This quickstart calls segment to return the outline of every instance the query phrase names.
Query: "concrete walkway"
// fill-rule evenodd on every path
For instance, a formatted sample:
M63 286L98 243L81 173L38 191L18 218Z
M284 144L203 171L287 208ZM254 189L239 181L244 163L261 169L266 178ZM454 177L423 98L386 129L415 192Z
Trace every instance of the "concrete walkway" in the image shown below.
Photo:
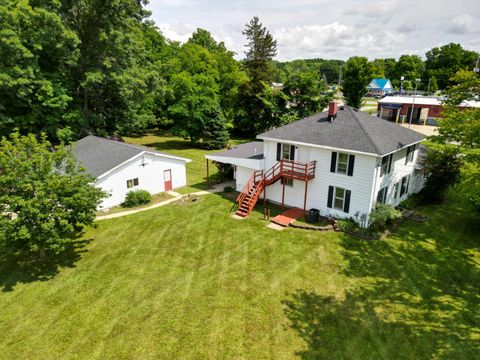
M126 216L132 214L149 210L162 206L164 206L181 199L181 198L193 195L198 196L217 193L222 192L225 186L232 186L234 189L236 184L232 181L214 185L211 189L205 190L183 195L177 192L173 191L168 191L167 193L175 197L172 198L143 208L128 210L116 213L97 216L95 220L103 220L116 218Z

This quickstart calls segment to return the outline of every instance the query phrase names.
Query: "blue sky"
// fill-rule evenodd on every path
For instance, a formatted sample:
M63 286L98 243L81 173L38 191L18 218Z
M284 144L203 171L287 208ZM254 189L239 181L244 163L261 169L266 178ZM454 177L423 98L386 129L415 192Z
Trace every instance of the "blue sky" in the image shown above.
M317 57L346 59L354 55L366 56L372 59L378 57L397 57L402 54L417 54L424 57L425 52L433 47L452 42L458 42L468 49L480 51L480 0L382 0L378 1L342 0L337 1L319 0L268 0L264 1L242 0L150 0L148 7L152 12L152 18L167 38L180 41L186 41L192 32L199 27L209 30L217 40L224 41L229 49L238 53L237 58L243 58L245 40L242 34L243 27L254 15L258 15L263 24L269 29L278 43L278 60L290 60L300 58L313 58Z

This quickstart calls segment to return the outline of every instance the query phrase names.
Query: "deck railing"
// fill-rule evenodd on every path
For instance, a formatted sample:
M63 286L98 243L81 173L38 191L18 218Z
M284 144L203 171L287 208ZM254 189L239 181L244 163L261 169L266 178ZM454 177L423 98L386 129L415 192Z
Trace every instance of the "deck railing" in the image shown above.
M280 160L264 173L263 171L258 170L253 173L236 199L238 205L241 205L248 195L250 194L250 198L247 205L248 205L249 210L254 206L258 198L264 187L272 184L282 177L292 178L307 181L315 177L316 161L312 161L307 163L285 160Z

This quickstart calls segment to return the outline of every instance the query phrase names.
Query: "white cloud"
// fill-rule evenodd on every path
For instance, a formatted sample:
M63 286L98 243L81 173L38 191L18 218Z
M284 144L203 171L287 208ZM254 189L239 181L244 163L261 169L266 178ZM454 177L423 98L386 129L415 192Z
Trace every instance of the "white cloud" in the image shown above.
M229 0L151 0L148 7L152 12L152 17L163 31L166 37L179 41L186 41L194 30L199 27L206 29L219 41L225 41L227 47L238 53L237 58L243 58L246 40L242 33L245 25L254 15L258 15L261 21L278 40L278 60L287 60L297 58L328 57L345 59L355 55L371 57L397 57L402 54L413 53L423 56L426 49L452 42L460 43L464 46L476 51L480 51L480 7L477 0L456 0L453 5L450 0L361 0Z
M468 14L462 14L455 17L452 22L453 23L448 29L449 32L456 34L464 34L478 32L480 31L480 22Z
M182 42L186 42L190 37L192 33L196 30L196 27L192 25L183 23L176 23L170 24L166 23L162 23L157 26L165 37L171 40Z
M375 56L384 49L397 45L404 41L404 35L399 33L395 33L388 31L382 31L375 33L367 30L345 25L338 22L325 25L307 25L290 28L282 28L273 32L273 36L277 39L279 51L279 58L284 59L300 58L307 54L311 57L347 57L356 54L371 57ZM361 52L357 51L361 48Z
M398 7L398 2L394 0L384 0L372 3L362 1L360 5L349 9L344 11L344 15L361 15L369 17L378 17L387 15L391 14L394 9Z

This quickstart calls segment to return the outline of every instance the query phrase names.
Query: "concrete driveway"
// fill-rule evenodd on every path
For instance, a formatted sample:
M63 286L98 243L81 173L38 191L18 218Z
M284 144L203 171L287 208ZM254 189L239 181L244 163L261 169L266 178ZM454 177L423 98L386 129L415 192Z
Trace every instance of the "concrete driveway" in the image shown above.
M437 135L438 133L437 126L426 125L422 125L412 124L410 128L410 129L418 132L424 135L429 136ZM408 128L408 124L401 124L399 125Z

